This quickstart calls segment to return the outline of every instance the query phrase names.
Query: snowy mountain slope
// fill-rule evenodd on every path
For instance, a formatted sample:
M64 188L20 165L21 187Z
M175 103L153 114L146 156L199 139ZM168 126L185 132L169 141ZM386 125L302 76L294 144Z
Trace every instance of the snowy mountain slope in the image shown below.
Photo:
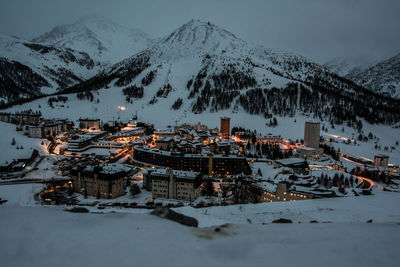
M386 94L393 97L400 98L400 53L398 55L378 63L377 64L363 70L353 71L346 75L345 77L367 88L376 92Z
M78 20L73 24L57 26L50 31L32 40L33 42L60 47L69 48L80 51L84 51L89 54L92 58L105 64L113 64L141 51L149 47L154 42L147 34L138 29L130 29L122 26L106 18L98 16L88 16Z
M323 66L324 66L332 72L337 74L340 76L344 77L350 73L364 70L370 66L371 65L373 65L369 62L362 62L359 60L348 58L335 58L331 60L330 60L323 64Z
M395 117L386 114L387 109L399 113L398 102L375 94L331 72L326 68L301 56L249 44L223 29L213 24L196 20L191 20L146 50L116 64L89 80L65 90L67 93L107 88L124 93L128 104L142 97L144 103L156 106L170 97L181 98L186 102L187 111L196 113L211 112L227 109L237 113L240 105L250 114L263 114L266 119L276 114L293 116L296 111L310 112L321 118L325 116L337 124L347 120L355 121L357 116L363 116L371 122L392 123L396 121ZM373 113L369 108L374 108L378 113ZM272 90L276 87L287 90ZM378 110L385 110L381 114Z
M118 78L114 85L124 86L135 82L141 84L136 78L140 73L154 71L158 68L173 68L173 66L182 64L195 66L178 75L187 75L186 82L194 78L190 87L197 91L202 88L208 81L211 87L217 87L228 90L233 89L253 88L263 86L277 86L281 87L291 80L306 80L315 75L324 76L328 79L333 79L327 69L300 56L285 52L280 52L258 46L251 46L231 33L212 24L194 20L192 20L158 42L151 48L118 63L85 84L92 84L98 88L102 82L109 84L113 79ZM170 77L166 78L166 82L173 82L175 73L170 72Z
M65 88L81 82L96 74L100 69L98 63L92 60L87 53L73 50L68 48L57 48L38 44L4 35L0 35L0 57L2 57L2 68L0 71L2 76L0 86L9 93L3 91L1 97L6 101L14 101L23 98L39 95L43 93L54 93L58 89ZM21 94L13 94L17 91L21 91ZM10 64L14 64L14 68L10 68ZM29 68L29 78L26 72ZM10 94L15 96L9 99ZM22 70L21 66L24 66Z

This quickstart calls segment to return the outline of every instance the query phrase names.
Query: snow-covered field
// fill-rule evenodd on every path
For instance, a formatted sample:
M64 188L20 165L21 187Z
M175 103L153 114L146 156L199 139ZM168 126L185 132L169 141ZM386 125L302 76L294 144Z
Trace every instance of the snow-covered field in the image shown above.
M16 132L16 125L0 122L0 129L1 127L0 136L0 162L4 162L6 161L9 163L15 159L24 158L28 158L31 156L33 149L39 150L39 154L43 154L45 150L45 147L41 146L41 139L36 139L30 138L24 135L23 136L23 131ZM12 145L12 141L13 137L15 140L15 145ZM20 149L22 145L23 149Z
M15 185L13 186L0 186L0 196L10 201L0 206L0 250L2 266L194 266L377 266L397 266L400 259L398 248L400 244L400 212L397 206L400 194L382 192L371 197L366 197L258 204L254 205L207 208L207 213L202 209L179 208L178 211L197 217L202 228L191 228L148 214L148 212L126 213L121 210L114 213L94 214L96 213L82 214L65 212L62 207L37 206L29 196L41 187L36 185ZM272 220L280 217L292 219L294 224L271 224ZM210 226L229 222L228 226ZM321 223L308 223L313 219ZM373 219L373 223L365 223L369 219ZM328 221L333 223L322 223Z
M375 191L373 196L345 197L341 198L305 200L293 202L278 202L254 204L212 207L197 209L190 207L175 208L174 210L178 212L198 219L200 226L204 227L229 223L246 224L250 221L255 224L266 223L271 223L274 219L284 218L292 220L295 223L308 223L313 220L320 222L339 223L364 223L370 220L379 223L400 223L400 210L397 204L400 200L400 194L379 191Z

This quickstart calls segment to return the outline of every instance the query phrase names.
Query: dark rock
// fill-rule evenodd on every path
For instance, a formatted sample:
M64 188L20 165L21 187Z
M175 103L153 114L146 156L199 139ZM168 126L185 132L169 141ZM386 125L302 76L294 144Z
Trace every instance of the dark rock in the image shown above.
M366 222L368 223L372 223L374 221L371 219Z
M220 232L222 230L218 227L213 230L216 232Z
M362 190L363 195L372 195L372 192L369 190L364 190L366 189Z
M194 227L198 227L198 222L195 218L183 215L172 210L168 207L156 207L150 214L154 215L173 221L177 222L184 225Z
M87 208L81 207L74 207L70 209L66 209L66 211L78 213L89 213L89 210Z
M318 223L318 221L316 220L311 220L310 223Z
M288 219L281 218L273 221L271 222L273 223L292 223L292 221Z

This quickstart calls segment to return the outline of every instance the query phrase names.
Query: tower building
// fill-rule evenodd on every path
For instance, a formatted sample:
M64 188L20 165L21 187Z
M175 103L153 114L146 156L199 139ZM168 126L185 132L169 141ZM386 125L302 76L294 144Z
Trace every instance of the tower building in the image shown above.
M319 148L320 136L320 123L318 122L307 122L305 123L304 136L304 143L305 147L315 148Z
M228 139L230 135L230 118L228 117L221 117L221 126L220 130L221 136L223 139Z

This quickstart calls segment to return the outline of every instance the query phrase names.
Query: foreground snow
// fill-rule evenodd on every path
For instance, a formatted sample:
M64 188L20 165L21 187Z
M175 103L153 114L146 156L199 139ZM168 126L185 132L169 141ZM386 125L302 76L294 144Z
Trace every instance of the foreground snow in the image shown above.
M400 223L400 211L397 204L400 200L400 194L378 191L372 196L367 196L336 198L305 200L293 202L279 202L255 204L226 206L197 209L189 207L184 207L173 209L178 212L196 218L199 222L199 227L204 227L229 223L245 224L251 222L256 224L263 223L271 223L273 220L281 218L289 219L296 223L308 223L313 220L323 223L364 223L370 220L380 223Z
M151 215L146 211L137 210L137 212L114 209L114 213L110 213L107 209L95 211L107 213L93 213L83 214L64 212L63 207L51 206L41 206L34 202L32 195L40 190L43 185L20 185L0 186L0 197L10 201L0 206L0 241L1 261L4 266L151 266L159 265L170 266L278 266L397 266L400 259L397 248L400 244L400 211L397 206L400 194L383 192L378 192L370 197L312 200L287 203L269 203L201 209L181 208L175 210L198 218L202 228L191 228ZM271 224L272 220L282 217L292 219L294 224ZM308 223L316 219L321 223ZM228 221L229 225L217 226ZM365 223L369 219L373 219L373 223Z
M244 266L250 264L254 266L295 266L380 266L396 266L400 258L397 248L399 244L399 225L388 223L371 224L359 223L309 224L273 225L250 224L222 227L218 233L212 228L193 229L147 214L75 214L52 208L14 207L0 207L1 218L0 223L0 246L2 257L2 263L6 266L138 266Z

